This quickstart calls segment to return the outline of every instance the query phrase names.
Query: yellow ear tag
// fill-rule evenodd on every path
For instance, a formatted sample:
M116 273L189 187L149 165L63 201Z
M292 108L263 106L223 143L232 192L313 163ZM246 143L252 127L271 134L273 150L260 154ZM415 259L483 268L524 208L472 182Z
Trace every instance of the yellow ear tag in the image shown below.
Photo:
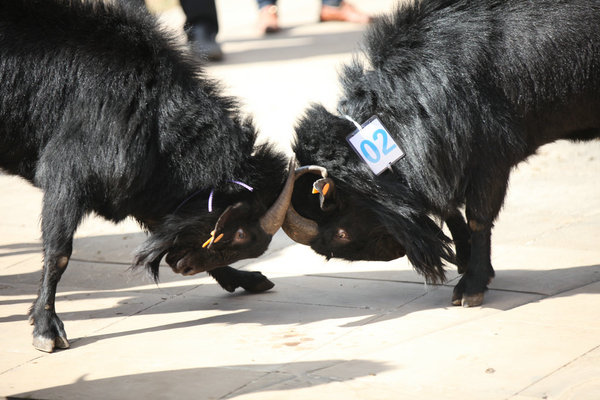
M312 190L312 194L316 194L319 193L317 189L313 187Z
M217 238L214 238L215 231L214 230L211 232L211 236L202 246L202 248L206 248L208 246L212 243L216 243L222 239L224 235L222 232Z
M202 248L204 248L208 246L213 240L214 238L211 236L202 246Z
M214 230L210 232L211 236L202 246L202 248L204 248L210 245L214 239L214 237L215 231Z

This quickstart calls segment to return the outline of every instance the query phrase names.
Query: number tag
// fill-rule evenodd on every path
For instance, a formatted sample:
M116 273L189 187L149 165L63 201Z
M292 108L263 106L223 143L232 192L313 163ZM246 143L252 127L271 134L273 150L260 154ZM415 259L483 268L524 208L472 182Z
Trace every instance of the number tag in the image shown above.
M367 164L376 175L378 175L395 162L400 159L405 155L376 116L372 116L368 121L361 125L362 129L356 130L347 137L347 140L351 146L357 153Z

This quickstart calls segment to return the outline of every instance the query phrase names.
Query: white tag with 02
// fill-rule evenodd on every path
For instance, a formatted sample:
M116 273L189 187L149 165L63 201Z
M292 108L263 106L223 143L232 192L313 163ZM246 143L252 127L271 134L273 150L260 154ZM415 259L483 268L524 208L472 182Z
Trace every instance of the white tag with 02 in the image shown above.
M362 129L358 129L346 137L351 146L376 175L378 175L395 162L403 157L404 153L390 135L377 116L373 116L362 125Z

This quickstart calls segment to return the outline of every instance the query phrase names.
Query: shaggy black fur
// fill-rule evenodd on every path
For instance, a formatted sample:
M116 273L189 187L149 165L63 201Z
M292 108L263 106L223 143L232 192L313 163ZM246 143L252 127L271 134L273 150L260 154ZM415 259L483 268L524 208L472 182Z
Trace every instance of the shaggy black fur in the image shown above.
M251 291L267 290L274 285L259 273L239 271L226 266L238 259L262 255L271 238L257 227L257 220L275 200L283 184L287 162L284 156L267 145L255 146L256 133L251 121L241 119L235 101L221 95L217 84L202 75L198 57L178 45L144 9L114 4L65 0L13 0L0 2L0 167L8 173L20 175L43 190L42 228L44 251L43 277L38 297L29 312L34 327L34 346L50 352L55 347L68 347L65 331L54 309L56 286L71 256L73 234L84 216L92 212L116 222L131 215L153 234L138 252L135 265L144 265L158 278L158 265L164 255L175 272L189 274L208 270L230 292L241 286ZM238 204L224 226L224 238L207 249L201 248L224 209L233 204ZM214 212L207 212L207 198L214 187ZM236 179L254 187L253 193L228 181Z
M311 243L312 249L327 256L351 259L392 259L406 253L411 263L431 281L443 281L443 260L456 263L463 275L454 292L453 304L479 305L494 273L490 260L491 229L503 202L511 168L535 152L539 146L559 139L588 140L600 137L600 3L594 0L424 0L401 8L372 26L366 37L366 61L357 60L344 68L341 79L344 92L336 116L317 104L309 109L298 124L295 154L302 165L317 164L327 168L335 184L337 210L324 213L309 189L315 177L303 176L296 183L293 204L299 213L318 222L320 233ZM380 176L374 176L346 142L346 136L355 130L354 125L344 118L345 113L361 123L376 114L406 155ZM456 258L448 246L449 241L430 217L438 218L446 222L452 234L456 250ZM466 209L467 225L460 211L464 205Z

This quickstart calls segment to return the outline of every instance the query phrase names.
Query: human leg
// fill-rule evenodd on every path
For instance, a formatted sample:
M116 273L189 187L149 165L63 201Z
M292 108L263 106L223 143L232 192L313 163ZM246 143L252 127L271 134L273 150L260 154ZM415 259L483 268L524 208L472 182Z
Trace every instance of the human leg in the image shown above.
M216 38L219 28L215 0L180 0L181 6L186 16L185 30L191 43L197 50L206 55L209 60L216 61L223 59L223 54L221 48L217 42Z
M266 34L278 32L280 29L278 22L278 10L276 4L276 0L257 0L257 4L259 9L258 23L258 27L259 31Z
M355 8L353 5L341 0L322 0L322 5L320 15L320 22L337 21L359 23L365 24L371 22L371 17Z

